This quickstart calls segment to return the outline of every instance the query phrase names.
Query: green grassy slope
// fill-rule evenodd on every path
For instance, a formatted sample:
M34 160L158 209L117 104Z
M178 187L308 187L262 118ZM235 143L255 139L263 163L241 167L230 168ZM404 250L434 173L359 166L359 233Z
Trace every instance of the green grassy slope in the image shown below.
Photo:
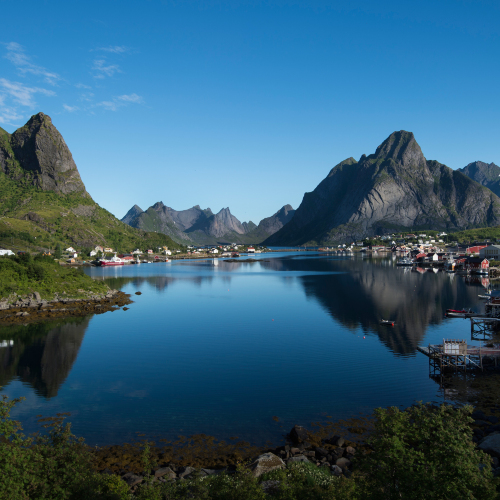
M181 247L170 238L163 234L135 229L121 222L109 212L101 207L90 198L77 193L62 195L49 191L44 191L23 181L14 181L0 171L0 246L4 248L42 250L53 248L59 243L64 247L70 245L78 249L84 247L91 248L97 245L109 246L119 251L131 251L136 248L144 249L166 246L172 249Z

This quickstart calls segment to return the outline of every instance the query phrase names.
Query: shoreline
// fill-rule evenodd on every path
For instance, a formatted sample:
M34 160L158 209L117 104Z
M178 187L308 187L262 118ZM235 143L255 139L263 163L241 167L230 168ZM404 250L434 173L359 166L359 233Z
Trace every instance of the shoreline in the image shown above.
M9 303L7 298L0 299L0 326L29 323L54 319L73 317L80 317L92 314L100 314L105 312L117 310L133 302L129 294L116 290L111 290L104 294L94 294L90 295L86 298L80 298L64 297L58 296L51 300L42 300L38 291L26 296L16 296L19 298L13 303Z

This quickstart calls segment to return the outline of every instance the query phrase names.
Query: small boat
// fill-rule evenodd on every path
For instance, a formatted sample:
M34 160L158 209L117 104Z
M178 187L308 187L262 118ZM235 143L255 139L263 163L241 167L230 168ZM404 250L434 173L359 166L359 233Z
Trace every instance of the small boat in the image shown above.
M492 297L489 295L478 295L478 298L486 300L488 300Z
M240 257L240 254L239 254L235 252L231 254L232 258L235 258Z
M395 326L395 323L393 321L389 320L382 320L384 319L380 320L380 324L383 325L391 326Z
M396 264L398 266L413 266L414 262L410 258L406 257L402 257L404 258L399 259Z
M466 310L466 309L461 310L447 309L446 314L447 317L458 317L467 318L474 315L475 313L470 309Z

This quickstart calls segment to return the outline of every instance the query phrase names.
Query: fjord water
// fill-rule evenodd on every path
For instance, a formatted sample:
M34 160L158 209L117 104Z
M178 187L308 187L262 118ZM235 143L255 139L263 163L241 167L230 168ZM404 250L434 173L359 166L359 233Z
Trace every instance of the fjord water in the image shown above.
M460 319L444 319L445 309L468 307L481 311L478 295L483 291L484 280L466 282L464 278L441 272L418 272L396 267L393 256L381 258L345 257L307 252L280 253L256 255L257 263L196 260L110 268L87 268L92 277L106 280L111 287L132 294L133 303L125 310L52 323L2 328L0 332L0 393L27 399L11 413L24 424L26 433L37 429L36 415L53 416L58 412L70 412L73 432L93 445L119 444L134 439L138 431L155 438L203 433L226 439L235 435L258 445L268 441L276 443L294 425L354 416L380 406L407 406L416 401L442 401L444 396L437 383L429 378L428 359L417 351L417 346L441 342L443 338L470 338L470 322ZM393 328L378 324L381 318L395 320Z

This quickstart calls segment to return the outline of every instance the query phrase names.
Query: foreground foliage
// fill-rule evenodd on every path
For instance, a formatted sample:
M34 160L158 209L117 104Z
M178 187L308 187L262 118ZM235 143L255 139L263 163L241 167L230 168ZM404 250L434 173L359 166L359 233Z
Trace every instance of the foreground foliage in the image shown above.
M235 472L164 483L158 482L151 474L152 462L148 442L144 445L143 464L146 472L145 478L133 495L124 481L117 476L96 473L93 468L92 451L79 439L72 435L69 424L64 424L64 414L52 419L44 419L47 432L32 438L22 435L20 423L10 418L10 411L21 399L9 400L4 395L0 405L0 498L27 500L94 500L128 500L134 498L140 500L208 499L215 500L263 500L267 498L290 500L421 499L497 499L496 482L492 477L489 457L476 449L471 439L470 418L471 407L456 409L446 405L435 408L419 404L402 412L396 408L375 410L375 427L369 442L375 451L357 460L355 471L350 478L332 476L328 467L319 467L307 462L296 463L283 470L275 470L255 479L243 463Z
M52 298L55 292L69 296L76 297L82 295L82 291L90 291L94 293L105 293L108 289L104 283L96 281L85 274L82 269L62 266L49 256L38 255L33 258L28 252L21 255L0 257L0 298L7 297L14 292L21 296L38 291L44 299Z

